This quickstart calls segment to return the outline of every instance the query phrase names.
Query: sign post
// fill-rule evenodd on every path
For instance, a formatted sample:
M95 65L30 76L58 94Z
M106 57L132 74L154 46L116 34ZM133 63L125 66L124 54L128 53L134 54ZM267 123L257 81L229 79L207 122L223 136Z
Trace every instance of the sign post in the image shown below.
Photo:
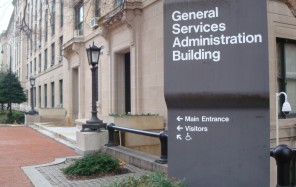
M269 186L269 84L268 68L267 19L266 1L262 0L186 0L164 0L164 14L165 98L168 109L168 128L169 132L168 149L169 158L168 163L168 171L170 176L185 180L189 186L214 187L260 187Z

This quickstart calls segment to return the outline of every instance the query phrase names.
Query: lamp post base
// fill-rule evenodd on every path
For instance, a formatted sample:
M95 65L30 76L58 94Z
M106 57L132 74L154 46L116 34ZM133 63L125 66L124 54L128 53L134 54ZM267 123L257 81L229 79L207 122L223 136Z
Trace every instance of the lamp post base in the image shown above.
M88 120L88 121L85 122L87 123L82 124L82 127L81 132L92 132L97 131L95 132L100 132L103 127L104 129L105 125L101 120L97 121ZM87 129L88 129L88 131L84 130Z
M37 115L38 113L38 112L34 110L31 110L26 114L31 115Z

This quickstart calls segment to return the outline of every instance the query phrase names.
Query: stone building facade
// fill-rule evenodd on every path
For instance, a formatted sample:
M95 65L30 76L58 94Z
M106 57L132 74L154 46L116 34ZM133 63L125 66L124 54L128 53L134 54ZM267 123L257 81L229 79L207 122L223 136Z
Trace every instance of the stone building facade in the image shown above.
M110 113L124 114L127 113L137 114L148 113L158 114L164 116L166 115L166 110L163 93L162 35L156 33L162 33L161 16L162 7L154 4L161 4L161 2L154 1L144 4L137 1L108 1L92 1L81 4L81 2L76 2L72 3L71 7L66 7L65 15L66 19L70 17L76 17L80 8L83 4L83 26L81 29L74 21L70 21L64 29L64 33L72 33L70 34L64 34L63 54L64 74L64 92L65 98L63 106L66 108L69 121L90 117L91 91L91 78L90 67L88 64L85 49L91 45L104 46L100 59L98 70L98 100L97 104L100 118L107 120ZM97 20L95 25L91 25L91 20Z
M279 114L279 130L280 144L286 144L292 147L295 147L295 115L296 107L295 103L296 95L296 87L294 87L294 83L295 79L294 74L295 61L296 57L295 55L296 47L296 34L295 36L296 22L295 14L296 6L295 1L267 1L268 5L268 22L269 44L269 57L270 87L271 129L270 133L271 141L271 147L275 147L276 143L275 139L276 135L276 93L283 91L287 93L289 102L290 102L292 109L291 113L285 118L283 115ZM271 159L271 186L275 186L276 180L276 166L274 159Z

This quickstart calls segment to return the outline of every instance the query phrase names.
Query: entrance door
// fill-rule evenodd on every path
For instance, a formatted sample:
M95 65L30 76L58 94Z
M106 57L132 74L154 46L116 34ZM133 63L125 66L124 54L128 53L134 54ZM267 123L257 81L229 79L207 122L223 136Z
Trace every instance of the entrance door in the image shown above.
M116 54L115 69L115 74L114 72L115 78L115 91L114 89L115 97L115 108L114 112L120 114L126 114L130 112L131 112L131 69L130 56L130 52L126 52L128 53L118 53Z
M73 119L75 121L77 118L78 120L79 106L79 85L77 83L79 82L78 78L79 76L79 72L78 68L76 68L72 70L72 95L73 93L72 102Z
M131 76L130 59L130 53L127 53L123 56L125 57L124 62L124 66L125 74L124 72L125 88L125 113L127 113L131 112Z

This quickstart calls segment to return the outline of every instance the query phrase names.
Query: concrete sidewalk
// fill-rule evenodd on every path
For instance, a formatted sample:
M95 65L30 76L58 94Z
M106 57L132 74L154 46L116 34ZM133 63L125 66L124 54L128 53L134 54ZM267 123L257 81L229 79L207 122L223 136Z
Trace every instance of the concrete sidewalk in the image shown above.
M65 145L74 149L75 149L76 141L76 131L80 131L81 130L76 127L58 126L53 125L46 123L35 123L34 125L30 125L30 127L49 137L50 137L59 142Z
M29 166L49 163L55 160L55 158L60 158L72 156L77 156L74 150L62 144L51 139L28 127L24 126L1 126L0 129L0 177L1 175L0 182L1 186L10 187L30 187L34 186L22 170L21 167L25 166Z

